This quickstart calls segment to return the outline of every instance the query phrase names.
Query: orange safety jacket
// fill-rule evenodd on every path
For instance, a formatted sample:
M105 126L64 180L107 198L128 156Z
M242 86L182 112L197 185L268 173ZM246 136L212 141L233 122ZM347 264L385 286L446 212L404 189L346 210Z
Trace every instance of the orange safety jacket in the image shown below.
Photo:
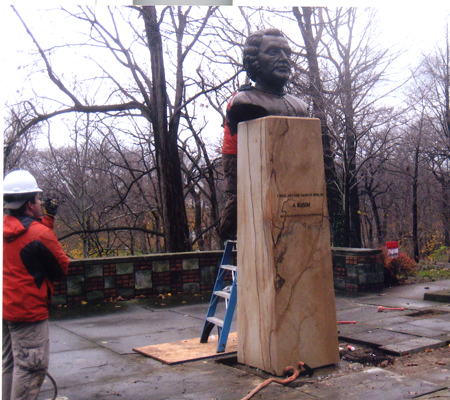
M226 118L224 121L224 132L223 139L222 154L237 155L237 143L238 137L236 132L234 135L232 135L228 124ZM231 102L236 93L234 93L227 106L227 112L230 110L231 106Z
M9 321L34 322L48 319L49 315L48 309L53 295L53 281L60 280L67 274L70 261L56 237L53 231L54 220L50 216L45 216L41 219L37 220L30 216L26 215L16 217L5 215L3 225L3 319Z

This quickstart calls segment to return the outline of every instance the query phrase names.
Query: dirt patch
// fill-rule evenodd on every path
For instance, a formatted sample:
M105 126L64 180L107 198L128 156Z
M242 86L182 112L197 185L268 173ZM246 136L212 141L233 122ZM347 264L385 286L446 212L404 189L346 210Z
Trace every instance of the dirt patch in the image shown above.
M376 367L380 367L384 368L390 365L394 364L395 358L392 356L375 349L369 347L358 345L344 343L340 343L340 359L346 361L350 363L358 363L365 367L369 366Z
M405 375L436 368L437 367L442 368L442 370L447 370L450 376L450 345L435 349L428 349L422 352L409 355L409 354L397 357L395 357L395 362L387 367L387 370L400 374Z

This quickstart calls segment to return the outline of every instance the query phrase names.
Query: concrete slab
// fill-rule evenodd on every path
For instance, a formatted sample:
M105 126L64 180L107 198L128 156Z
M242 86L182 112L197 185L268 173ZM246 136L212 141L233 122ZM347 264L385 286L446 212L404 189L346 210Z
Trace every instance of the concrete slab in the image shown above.
M202 303L183 305L168 301L166 307L146 299L136 299L131 301L76 307L59 308L51 311L50 326L51 354L50 361L50 372L57 379L60 395L73 400L100 399L166 400L235 400L243 397L266 378L247 368L241 370L207 360L174 366L169 366L147 357L131 352L133 347L168 342L199 336L197 329L201 329L208 304L208 298ZM341 375L338 367L317 371L312 379L306 376L298 379L316 383L286 387L272 384L260 391L255 398L260 400L289 399L393 400L415 398L425 400L450 398L450 393L446 369L450 369L448 365L433 365L430 374L418 368L407 369L407 376L389 375L382 371L376 378L373 374L368 379L356 372L347 373L348 364L340 361L346 372L339 382L329 376ZM430 286L430 290L442 290L450 287L450 280L444 284L409 285L404 287L389 289L386 296L359 294L353 298L338 296L337 312L344 312L339 319L358 320L356 325L338 325L337 329L344 330L351 336L366 332L378 332L371 327L376 320L376 327L390 333L427 337L431 332L444 334L435 338L441 341L449 340L450 330L449 315L433 315L429 324L430 317L405 317L409 320L403 323L405 316L376 312L377 305L402 307L405 302L421 304L425 307L410 307L408 313L428 309L450 311L450 307L442 303L424 302L417 287ZM38 400L50 399L52 394L50 382L46 381ZM427 353L423 353L423 362L427 361Z
M342 339L350 342L355 343L376 347L384 346L395 343L402 342L412 339L417 339L417 336L390 331L383 329L372 329L374 330L369 330L352 334L347 337L341 335Z
M70 350L79 350L93 348L97 345L95 343L80 336L76 335L65 329L56 325L52 324L49 334L51 345L51 352L54 353Z
M436 348L445 346L447 344L446 341L442 341L424 337L420 337L422 338L417 338L400 342L390 344L380 347L380 349L388 353L395 355L400 355L417 353L429 349Z
M337 311L337 321L345 321L354 320L358 323L365 321L371 320L377 316L377 307L372 306L368 305L364 305L366 306Z
M425 381L430 382L450 388L450 365L446 365L444 366L437 366L431 369L420 369L420 365L417 372L407 375L412 379L420 379Z
M202 303L204 304L186 305L187 306L172 307L166 310L185 315L188 315L192 317L196 317L204 321L206 317L207 312L209 303ZM222 310L225 309L224 302L218 303L218 310Z
M341 336L348 337L355 333L366 331L369 329L367 326L363 325L356 323L358 324L338 324L338 329L339 339Z
M297 389L303 393L312 395L319 399L374 400L388 400L411 399L447 388L439 385L421 380L416 380L378 368L372 368L354 374L333 379L329 379L313 384L305 385Z
M171 341L171 333L174 327L199 327L200 331L203 324L203 320L195 317L170 311L161 311L153 312L146 310L131 311L125 316L121 314L113 315L107 318L101 317L86 318L79 321L58 322L58 326L62 327L70 331L93 341L106 341L114 339L145 334L158 333L164 333L166 337L165 341Z
M345 299L337 297L336 297L335 301L336 301L336 311L348 309L365 307L366 305L362 303L359 303L353 300Z
M437 329L432 329L425 327L416 326L408 323L401 323L399 324L394 324L390 326L385 328L385 329L408 334L426 337L433 338L444 335L448 335L448 332L436 330Z
M119 376L127 376L131 377L138 376L144 371L147 373L155 373L161 368L161 364L157 361L136 354L127 356L119 355L107 349L97 347L94 349L86 349L82 350L54 353L51 354L49 372L56 380L59 388L76 387L86 385L93 383L102 383ZM60 395L64 395L63 390L60 390ZM66 396L73 400L71 396ZM82 400L83 396L78 398ZM83 399L91 398L90 396Z
M446 303L450 303L450 289L448 290L443 290L430 292L426 292L424 295L424 300L429 301L439 302Z
M54 375L60 387L59 395L66 395L71 400L101 399L110 400L120 398L128 400L209 400L213 399L228 400L234 400L244 397L255 387L265 380L237 369L228 367L210 360L194 362L184 365L168 366L155 361L157 366L141 362L141 360L152 360L137 354L135 357L127 358L126 368L115 370L85 371L86 378L82 380L83 376L76 376L78 385L65 387L59 372ZM257 399L264 400L282 399L291 400L298 399L298 393L290 388L275 384L271 384L259 392ZM48 399L51 395L50 387L46 386L39 396L38 400ZM304 400L315 399L311 396L305 395ZM89 374L94 377L88 379Z
M371 328L385 328L392 325L397 324L409 322L414 320L413 318L401 315L398 314L402 312L391 312L396 314L387 313L387 312L385 313L380 313L371 320L367 321L363 321L364 326Z
M446 320L444 321L449 321L450 324L450 312L447 312L449 313L436 314L434 317L434 318L439 319ZM450 309L448 310L450 311Z
M375 306L394 307L402 307L406 310L411 310L417 309L417 310L429 308L435 306L441 305L443 304L432 302L428 302L421 299L416 299L400 298L392 296L388 296L381 298L383 299L372 297L363 299L369 304ZM422 295L423 298L423 292Z
M171 329L170 332L147 333L142 335L135 335L120 337L109 339L102 338L95 341L95 344L113 351L118 354L134 354L133 348L164 343L170 338L171 341L176 341L195 338L201 335L203 325L198 325L193 327L175 328Z
M450 322L442 319L436 318L429 318L427 319L422 319L415 321L409 322L409 324L420 327L425 327L431 329L435 329L441 331L449 331L450 329Z
M422 400L441 400L450 399L450 389L445 389L426 395L417 397L417 399Z

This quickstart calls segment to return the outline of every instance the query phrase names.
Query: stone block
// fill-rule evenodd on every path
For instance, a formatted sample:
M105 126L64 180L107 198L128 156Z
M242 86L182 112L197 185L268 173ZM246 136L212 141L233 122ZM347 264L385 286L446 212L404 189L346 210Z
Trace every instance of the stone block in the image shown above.
M148 289L152 288L152 271L146 270L139 270L141 271L136 271L135 276L135 287L137 290L142 289Z
M339 359L333 276L320 123L319 119L279 117L267 117L239 124L238 159L238 269L238 361L276 375L283 375L284 368L289 365L296 365L300 360L314 368L336 363Z
M153 261L153 271L156 272L169 272L170 270L170 261L168 260L164 260L160 261Z
M67 295L70 296L80 296L84 294L84 277L80 275L76 275L72 276L67 276Z
M98 277L103 276L103 266L101 265L90 265L85 267L85 275L87 278L92 277Z
M199 260L198 258L195 258L191 259L183 259L182 262L182 270L192 270L199 269Z
M108 276L104 278L104 288L107 289L111 289L116 287L116 278L113 276Z
M116 275L119 275L130 274L134 272L134 266L132 262L128 262L130 263L117 263L116 266Z
M217 275L218 271L218 267L216 266L207 266L209 267L204 267L200 269L200 284L203 285L214 285Z

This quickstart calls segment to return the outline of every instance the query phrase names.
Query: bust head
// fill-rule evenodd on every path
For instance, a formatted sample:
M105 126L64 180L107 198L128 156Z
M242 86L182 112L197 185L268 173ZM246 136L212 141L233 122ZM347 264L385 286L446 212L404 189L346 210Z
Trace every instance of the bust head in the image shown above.
M243 66L251 80L261 85L278 90L282 90L289 78L290 74L290 62L291 50L287 40L281 31L275 28L265 29L253 33L248 37L243 50Z

